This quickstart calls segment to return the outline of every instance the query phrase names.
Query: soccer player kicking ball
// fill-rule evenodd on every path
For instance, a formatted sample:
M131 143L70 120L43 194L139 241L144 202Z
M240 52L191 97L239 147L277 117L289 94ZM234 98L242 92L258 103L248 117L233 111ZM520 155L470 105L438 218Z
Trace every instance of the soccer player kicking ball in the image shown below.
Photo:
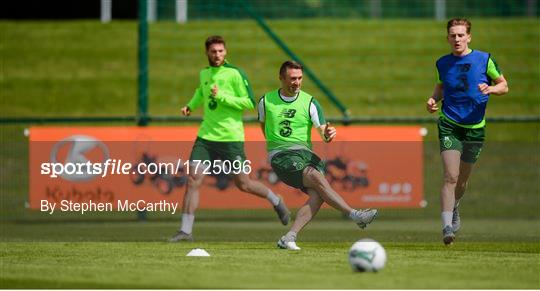
M428 112L432 113L438 110L437 102L442 101L442 107L438 124L440 148L444 172L444 180L440 195L441 199L441 215L443 230L443 241L447 246L455 241L455 233L459 230L461 225L459 211L459 205L466 189L473 166L479 157L483 144L485 133L485 111L488 100L490 94L502 95L508 92L507 82L489 53L471 49L467 46L471 40L471 23L465 19L456 18L451 20L447 24L447 39L453 53L441 57L436 63L438 78L433 94L428 99L426 105Z
M200 83L188 105L182 108L183 115L189 116L193 110L202 105L204 106L204 117L191 153L190 161L196 160L213 162L217 160L234 162L247 160L244 151L244 131L242 119L242 112L247 109L255 109L251 88L247 79L241 70L227 63L225 59L227 52L224 39L220 36L210 36L205 43L206 50L209 66L200 72ZM192 230L196 211L199 201L199 188L203 180L202 165L197 172L192 165L183 202L183 210L181 226L177 233L170 240L171 242L188 241L193 241ZM241 172L233 176L235 184L241 191L260 197L268 199L277 213L282 224L288 225L290 213L282 199L261 183L250 179L248 173Z
M279 73L281 88L267 93L261 98L258 104L259 120L266 139L269 158L272 168L281 180L289 186L300 189L308 195L308 200L298 211L297 216L290 230L277 243L278 247L283 249L300 250L296 243L297 235L317 213L323 202L342 212L363 228L373 221L377 215L377 210L356 210L350 207L339 194L332 189L323 174L324 166L320 158L312 151L311 134L312 124L316 127L325 142L331 142L336 135L336 129L325 122L322 110L319 104L312 96L301 90L303 71L302 65L294 61L286 61L281 67Z

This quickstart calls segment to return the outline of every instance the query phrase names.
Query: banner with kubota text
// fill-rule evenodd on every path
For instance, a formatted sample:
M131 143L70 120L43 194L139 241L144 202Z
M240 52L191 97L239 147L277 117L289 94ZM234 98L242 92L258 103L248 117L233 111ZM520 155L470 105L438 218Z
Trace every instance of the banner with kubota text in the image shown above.
M110 207L116 210L135 210L129 206L142 202L156 208L164 203L176 203L180 209L188 177L186 172L193 171L193 161L189 161L191 150L197 135L197 127L192 126L176 127L34 127L30 129L29 201L31 209L42 209L46 203L64 203L68 210L77 211L81 204L92 202L100 207ZM337 138L331 143L323 143L313 129L313 149L326 163L325 176L335 190L353 207L420 207L425 203L423 199L423 153L422 128L417 126L337 126ZM242 209L247 208L270 208L266 200L242 192L235 187L234 173L247 173L253 179L260 181L284 198L290 208L297 208L304 204L307 198L301 191L290 187L281 182L268 163L264 139L259 126L245 126L245 145L247 160L240 163L200 163L200 168L210 169L200 189L200 208Z

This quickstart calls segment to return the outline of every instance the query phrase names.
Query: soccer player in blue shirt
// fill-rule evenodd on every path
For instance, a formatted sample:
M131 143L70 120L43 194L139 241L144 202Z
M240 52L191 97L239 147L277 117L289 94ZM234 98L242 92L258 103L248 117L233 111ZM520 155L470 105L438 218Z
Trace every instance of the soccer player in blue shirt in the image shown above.
M485 133L485 110L490 94L501 95L508 93L507 82L489 53L470 49L468 45L471 41L471 23L467 19L455 18L447 22L447 40L451 47L452 53L442 57L436 62L438 77L433 93L426 102L427 111L434 114L439 108L437 102L442 101L438 125L440 148L444 171L444 180L441 192L441 216L443 228L443 241L447 246L455 241L455 234L461 226L458 207L466 189L473 166L480 154L483 144Z

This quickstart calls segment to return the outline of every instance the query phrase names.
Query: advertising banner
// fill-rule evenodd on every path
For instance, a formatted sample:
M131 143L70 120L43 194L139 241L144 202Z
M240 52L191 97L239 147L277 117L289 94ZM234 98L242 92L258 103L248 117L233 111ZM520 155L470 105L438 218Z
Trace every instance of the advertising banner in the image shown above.
M307 198L305 194L282 183L270 167L263 135L259 126L245 126L245 148L247 160L234 162L218 160L200 161L190 161L190 153L197 134L197 126L176 127L31 127L30 132L30 155L29 196L30 208L45 211L56 209L64 211L133 211L137 210L166 211L174 204L180 209L189 173L197 167L199 171L205 170L207 174L200 189L200 208L242 209L247 208L267 208L270 204L266 200L242 192L235 186L234 173L244 173L268 186L276 193L284 197L288 207L297 208L304 204ZM421 207L423 203L423 155L422 128L415 126L337 126L338 136L330 143L323 143L314 129L312 134L314 152L326 162L325 176L335 190L353 207Z

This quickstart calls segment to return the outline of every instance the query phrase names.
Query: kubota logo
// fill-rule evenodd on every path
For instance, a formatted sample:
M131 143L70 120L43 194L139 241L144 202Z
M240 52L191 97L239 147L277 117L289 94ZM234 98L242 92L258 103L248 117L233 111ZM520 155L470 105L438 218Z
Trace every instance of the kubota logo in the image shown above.
M91 167L90 161L87 155L91 152L97 151L96 155L100 156L100 161L93 161L92 163L100 162L101 163L108 160L110 155L107 146L102 142L93 137L85 135L73 135L62 140L55 144L52 149L50 158L52 163L71 164L77 165L83 171L76 173L65 173L58 174L63 178L69 181L88 181L99 175L87 167ZM61 151L63 152L67 146L67 154L63 161L59 161Z

